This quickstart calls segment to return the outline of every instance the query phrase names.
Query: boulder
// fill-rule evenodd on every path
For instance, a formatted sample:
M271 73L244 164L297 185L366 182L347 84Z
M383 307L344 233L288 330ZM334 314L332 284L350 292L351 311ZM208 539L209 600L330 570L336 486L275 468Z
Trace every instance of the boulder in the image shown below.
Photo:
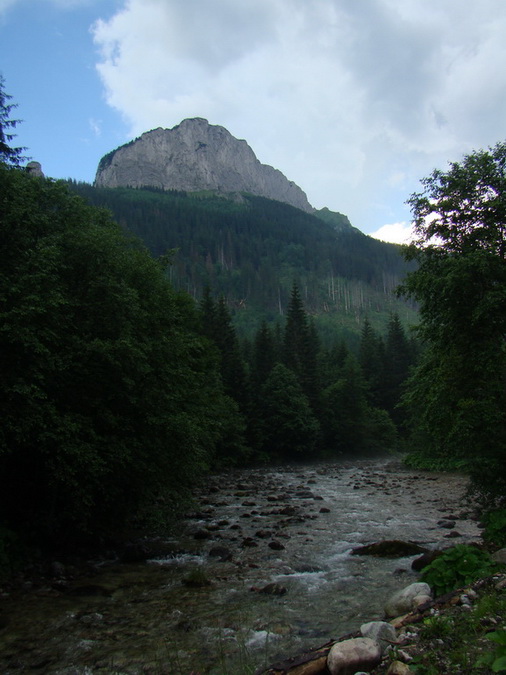
M387 671L386 675L411 675L413 672L408 665L400 661L393 661L390 665Z
M421 603L421 597L429 599L433 596L429 585L421 582L411 584L397 592L389 599L385 607L385 612L388 617L396 617L409 612Z
M369 638L352 638L334 644L330 650L327 659L327 667L331 675L354 675L358 671L363 670L370 671L380 663L382 655L380 644Z
M259 593L268 595L281 596L287 594L287 588L277 583L272 582L261 588L257 587L253 587L249 590Z
M494 552L491 556L492 560L493 560L498 563L505 564L506 564L506 548L504 548Z
M232 560L232 554L231 550L226 547L222 546L217 546L210 549L209 554L208 552L209 557L216 558L221 562L226 562Z
M412 570L416 571L420 571L431 563L443 553L443 551L437 550L429 551L424 553L413 561L411 566Z
M352 555L368 555L380 557L405 557L423 553L427 550L415 543L396 540L387 540L374 543L364 546L358 547L352 550Z
M362 636L375 640L380 646L382 650L383 654L389 645L397 641L397 636L395 628L388 623L381 621L373 621L360 625L360 631Z

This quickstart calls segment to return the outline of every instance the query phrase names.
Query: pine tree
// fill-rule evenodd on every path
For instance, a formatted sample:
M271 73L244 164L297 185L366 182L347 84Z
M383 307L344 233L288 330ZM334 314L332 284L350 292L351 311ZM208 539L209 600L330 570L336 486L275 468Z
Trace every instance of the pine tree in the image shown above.
M382 402L383 406L389 413L396 424L401 424L404 418L404 413L397 407L401 399L404 384L407 380L413 362L412 349L403 327L397 314L393 314L389 320L385 351L385 360Z
M297 284L294 282L287 311L284 338L284 363L296 375L301 387L314 409L318 408L319 387L318 383L317 360L318 347L317 338L314 328L309 322L302 302Z
M381 337L372 327L368 318L366 318L363 325L359 349L359 361L368 389L367 393L369 402L373 405L383 405L383 399L382 390L384 385L385 369L385 362L384 344Z
M27 159L22 153L27 149L23 147L11 147L10 143L17 135L11 132L21 120L12 120L10 116L13 109L17 107L17 104L8 103L13 98L4 91L4 79L0 74L0 161L7 165L18 166Z
M314 415L307 399L294 373L282 364L276 364L262 388L261 405L261 447L266 456L279 455L290 457L310 454L314 450L319 431L319 424Z

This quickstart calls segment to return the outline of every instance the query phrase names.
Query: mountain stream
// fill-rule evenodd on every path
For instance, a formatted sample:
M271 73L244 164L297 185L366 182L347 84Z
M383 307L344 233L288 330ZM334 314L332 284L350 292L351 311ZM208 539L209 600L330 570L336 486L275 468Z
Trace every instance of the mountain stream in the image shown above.
M381 619L385 602L393 592L419 578L410 568L413 558L385 558L351 555L352 549L368 543L396 539L415 542L431 550L480 539L471 505L465 504L465 477L452 474L433 474L404 469L396 460L386 459L237 470L210 478L196 496L196 511L188 515L177 538L158 541L160 552L147 561L132 563L111 560L98 562L88 577L52 579L45 586L4 592L0 598L0 671L8 675L31 672L64 675L92 675L96 673L172 675L239 675L357 630L362 622Z

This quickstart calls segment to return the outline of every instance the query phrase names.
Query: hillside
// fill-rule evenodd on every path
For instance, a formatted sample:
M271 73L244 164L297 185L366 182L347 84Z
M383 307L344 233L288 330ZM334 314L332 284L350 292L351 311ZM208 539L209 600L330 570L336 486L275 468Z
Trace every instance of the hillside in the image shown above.
M224 295L233 313L235 324L242 333L251 334L262 317L272 322L285 312L293 280L298 282L308 312L313 315L322 333L351 337L359 331L364 318L368 316L372 324L382 329L392 311L398 312L402 320L409 322L414 316L413 309L396 298L393 292L407 270L407 265L396 246L375 240L351 226L346 216L325 209L310 214L284 203L252 195L239 196L235 199L227 199L212 193L191 193L151 189L101 188L81 183L72 183L73 188L92 203L110 209L123 229L141 238L155 257L171 252L172 261L168 273L175 288L185 290L199 300L206 285L210 285L214 295Z

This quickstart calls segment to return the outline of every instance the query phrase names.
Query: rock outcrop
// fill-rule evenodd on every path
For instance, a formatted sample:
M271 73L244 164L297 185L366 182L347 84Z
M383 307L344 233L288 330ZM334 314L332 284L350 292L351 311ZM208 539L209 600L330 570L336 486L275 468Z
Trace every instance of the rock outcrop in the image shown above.
M135 140L104 156L99 164L94 185L100 187L155 187L165 190L179 190L189 192L209 190L222 194L239 193L249 193L287 203L307 212L314 211L303 191L279 171L270 166L261 164L246 141L236 139L223 127L209 124L207 120L199 118L185 120L171 129L158 128L143 134Z

